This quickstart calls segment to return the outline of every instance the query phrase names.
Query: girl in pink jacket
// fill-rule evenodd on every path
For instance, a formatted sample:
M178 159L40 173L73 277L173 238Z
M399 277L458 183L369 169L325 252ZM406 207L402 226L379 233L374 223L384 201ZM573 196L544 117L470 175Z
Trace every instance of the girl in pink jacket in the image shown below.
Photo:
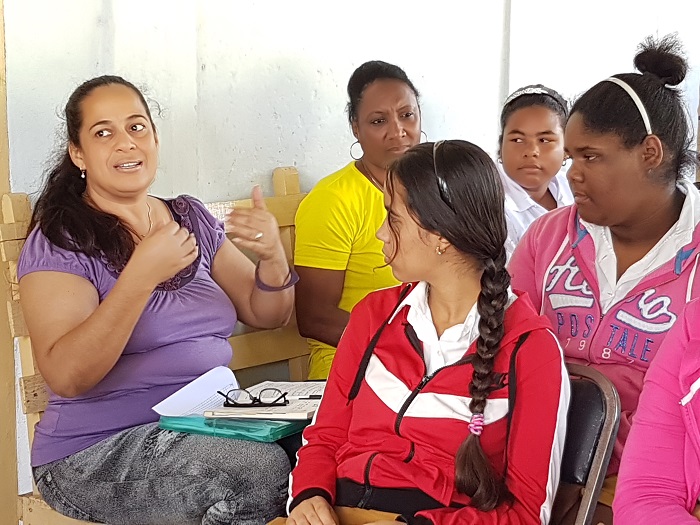
M648 39L635 58L635 66L642 74L621 74L602 81L589 90L574 104L565 131L565 150L573 161L567 175L576 204L544 215L531 226L516 249L509 266L515 290L527 291L536 307L552 321L568 361L591 365L611 379L617 388L622 402L622 420L608 475L616 475L620 456L634 417L645 372L658 351L659 345L690 299L700 294L700 284L696 278L700 249L700 193L680 175L691 162L689 128L679 92L666 86L677 86L686 75L687 64L678 51L678 42L668 37L657 43ZM611 489L601 500L611 505L614 478L605 485Z
M698 525L698 519L691 514L700 496L700 396L697 392L700 387L700 325L696 322L700 315L700 300L695 300L688 304L682 316L668 335L646 377L636 417L623 454L614 506L616 525L635 525L671 523L675 525Z

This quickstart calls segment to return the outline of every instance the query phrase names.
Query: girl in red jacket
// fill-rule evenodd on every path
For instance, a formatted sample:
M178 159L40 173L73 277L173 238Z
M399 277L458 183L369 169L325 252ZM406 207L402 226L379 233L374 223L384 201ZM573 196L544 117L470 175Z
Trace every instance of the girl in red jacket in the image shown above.
M547 524L558 481L570 388L560 348L548 322L536 313L527 296L513 293L506 268L504 196L495 165L483 150L463 140L416 145L391 166L384 191L387 218L376 235L384 244L385 259L398 279L408 284L372 293L355 307L333 363L323 401L312 424L306 430L297 465L291 476L288 525L331 525L340 523L333 506L385 511L390 520L421 524Z

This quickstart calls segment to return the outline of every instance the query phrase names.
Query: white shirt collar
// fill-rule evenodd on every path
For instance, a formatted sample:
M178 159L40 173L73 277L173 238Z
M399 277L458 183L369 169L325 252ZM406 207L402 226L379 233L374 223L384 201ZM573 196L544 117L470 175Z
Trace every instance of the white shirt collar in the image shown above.
M618 281L617 276L617 260L613 247L610 227L595 225L579 219L591 236L595 246L596 262L596 270L599 284L601 308L604 314L615 304L626 297L628 293L648 275L676 256L679 250L692 242L694 232L700 221L700 193L691 182L680 180L677 184L678 189L686 194L679 219L649 252L641 259L629 267Z
M405 306L409 306L410 309L418 312L432 323L432 317L428 303L428 283L424 281L419 281L395 309L389 319L388 324L392 323L397 315ZM465 319L464 326L473 324L477 327L480 317L477 311L476 302ZM510 306L517 298L511 287L508 287L508 301L506 308Z
M392 314L388 321L388 325L392 322L396 316L405 306L414 307L414 306L420 308L423 303L427 308L427 282L421 281L414 285L413 285L407 296L401 301Z
M478 327L480 318L476 303L471 308L464 322L448 328L438 337L428 303L428 286L426 282L419 282L397 307L388 322L392 322L397 314L407 305L410 309L407 315L407 321L413 328L418 338L423 344L423 352L427 373L430 374L441 367L449 365L461 359L471 344L480 336ZM510 306L517 298L510 287L508 291L509 299L506 307Z
M506 175L501 165L499 165L499 172L503 184L506 197L506 207L518 212L524 212L533 207L541 208L543 212L548 211L533 200L527 192L513 180ZM573 203L573 196L566 178L566 172L569 166L564 166L551 180L548 188L557 203L557 207L567 206Z

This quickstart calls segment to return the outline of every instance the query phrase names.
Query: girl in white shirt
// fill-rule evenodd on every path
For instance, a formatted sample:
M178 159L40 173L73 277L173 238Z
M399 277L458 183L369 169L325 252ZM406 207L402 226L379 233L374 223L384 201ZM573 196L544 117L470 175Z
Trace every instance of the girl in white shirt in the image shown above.
M560 94L540 84L523 87L517 90L506 99L501 114L501 135L499 141L499 162L503 166L500 172L505 192L505 207L508 230L506 248L509 259L520 239L533 221L551 210L572 204L573 197L565 175L564 130L568 114L568 104Z

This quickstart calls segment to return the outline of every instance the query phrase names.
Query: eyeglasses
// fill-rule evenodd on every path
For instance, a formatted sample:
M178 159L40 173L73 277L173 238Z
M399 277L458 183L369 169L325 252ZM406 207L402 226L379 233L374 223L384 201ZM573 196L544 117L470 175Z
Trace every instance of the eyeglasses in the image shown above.
M439 174L436 163L436 154L439 147L441 145L446 141L441 140L434 143L433 148L433 156L434 172L438 182L438 186L440 195L443 201L454 211L455 211L450 198L449 194L449 190L446 182L444 178Z
M257 396L252 394L249 390L239 388L230 390L225 393L221 391L216 392L225 398L224 407L243 407L250 406L263 407L284 406L290 403L286 397L288 393L275 388L269 388L261 390Z

